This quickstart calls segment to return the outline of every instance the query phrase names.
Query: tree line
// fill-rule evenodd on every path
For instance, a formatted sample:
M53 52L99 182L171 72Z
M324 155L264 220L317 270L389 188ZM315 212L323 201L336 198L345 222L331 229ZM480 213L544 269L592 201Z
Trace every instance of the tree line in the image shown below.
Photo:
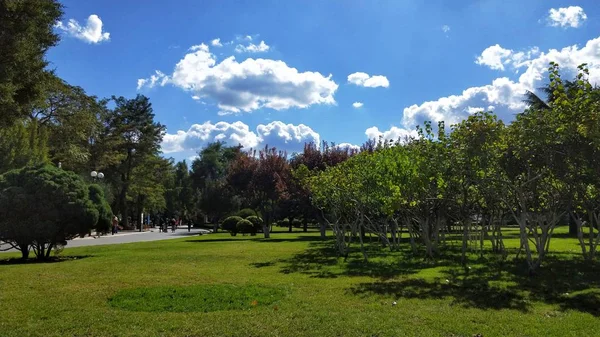
M268 146L250 151L220 142L210 143L198 152L198 156L190 164L163 157L159 149L166 127L156 120L151 102L146 96L98 98L87 94L82 88L69 84L50 70L44 54L60 40L52 28L62 15L62 6L55 0L1 2L0 13L0 109L0 240L22 251L24 256L31 250L42 258L74 236L107 231L115 214L124 228L143 227L142 214L150 214L154 225L174 216L197 225L250 234L262 232L265 238L270 237L273 226L318 227L323 238L331 228L338 253L346 257L354 244L358 244L366 260L365 234L376 235L385 248L400 249L403 233L413 251L433 260L453 240L460 240L463 262L470 247L476 246L481 255L488 240L493 252L506 256L502 229L510 225L518 227L521 239L519 254L524 254L531 272L536 271L548 253L555 226L568 223L586 259L594 260L600 240L600 166L598 162L600 129L599 90L589 82L587 65L581 65L574 80L562 80L558 64L551 62L545 100L528 91L525 97L528 108L507 125L492 112L478 112L452 127L427 122L417 127L418 137L395 140L369 140L357 151L330 143L306 144L302 152L290 154ZM104 178L92 182L90 171L102 172Z

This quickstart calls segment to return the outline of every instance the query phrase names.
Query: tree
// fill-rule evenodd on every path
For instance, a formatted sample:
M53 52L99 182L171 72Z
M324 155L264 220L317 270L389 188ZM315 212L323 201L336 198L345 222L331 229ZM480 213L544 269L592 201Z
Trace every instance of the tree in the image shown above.
M88 96L82 88L70 85L52 74L44 84L44 99L34 107L30 113L30 119L37 121L41 127L47 132L49 139L49 156L51 161L55 163L61 162L63 168L78 171L88 171L96 168L93 162L96 158L91 158L91 148L94 140L101 128L100 117L105 108L103 100L99 102L94 96Z
M45 59L45 55L49 48L54 46L59 42L59 37L54 31L54 25L62 16L62 6L58 1L52 0L28 1L5 1L0 1L0 56L0 126L5 127L11 125L17 120L28 115L30 107L42 97L44 83L50 75L46 68L48 63Z
M127 99L123 97L111 97L116 107L104 116L104 129L98 142L103 149L103 158L110 157L108 166L105 171L107 171L112 183L117 187L117 196L115 208L122 215L123 227L129 227L128 220L129 210L127 201L132 182L133 173L136 168L143 165L148 156L158 155L160 144L166 128L159 123L154 121L154 115L151 103L148 98L139 94L135 99Z
M198 209L208 217L214 228L215 233L218 229L218 223L220 219L230 213L237 205L237 199L232 188L227 181L227 177L229 173L229 168L240 154L240 146L232 147L225 146L224 142L215 142L209 144L198 153L199 157L192 162L192 169L189 176L192 189L196 191Z
M21 251L23 259L28 258L29 250L33 250L38 259L48 259L52 249L60 245L66 245L67 241L79 235L85 235L96 225L99 216L97 207L90 198L88 186L80 177L73 173L48 165L43 166L31 166L11 171L0 176L0 239ZM100 195L96 193L94 197L97 201Z
M39 127L38 121L33 120L29 121L19 121L8 127L0 128L0 174L10 170L20 168L29 165L44 163L48 161L47 135L44 129Z

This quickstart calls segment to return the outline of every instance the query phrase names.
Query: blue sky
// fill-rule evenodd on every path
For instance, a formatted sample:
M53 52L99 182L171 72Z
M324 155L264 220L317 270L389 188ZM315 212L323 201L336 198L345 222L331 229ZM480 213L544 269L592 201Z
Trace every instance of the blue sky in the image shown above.
M508 122L514 113L522 111L522 93L543 85L548 61L558 61L568 73L583 61L589 63L591 80L600 84L600 6L594 1L515 0L332 1L122 1L62 1L66 7L63 20L56 28L62 35L62 42L49 52L48 58L60 77L98 97L114 95L132 97L139 93L150 97L158 120L168 127L163 145L164 155L180 159L190 158L209 141L221 140L248 148L270 145L292 152L301 150L304 141L321 140L357 145L372 137L395 138L413 133L415 125L425 120L457 122L479 109L493 110Z

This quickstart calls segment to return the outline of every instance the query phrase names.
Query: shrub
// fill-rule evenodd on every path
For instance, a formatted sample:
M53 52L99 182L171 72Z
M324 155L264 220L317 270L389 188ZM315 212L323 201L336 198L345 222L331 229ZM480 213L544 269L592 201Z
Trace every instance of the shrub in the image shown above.
M252 223L252 224L255 229L256 233L257 232L262 230L263 222L264 224L263 219L257 216L250 216L245 219L248 220Z
M279 226L284 227L289 227L290 221L288 218L286 218L280 221L279 222Z
M248 233L256 233L256 231L252 222L246 219L242 219L240 220L239 220L236 226L237 228L237 232L245 234Z
M240 220L244 219L238 216L231 216L222 221L221 228L226 231L230 232L233 237L237 234L237 224Z
M110 206L106 200L104 196L104 192L100 186L94 184L88 186L90 200L93 202L99 214L99 217L97 222L95 228L98 233L105 233L109 232L111 227L112 221L112 212Z
M250 216L256 216L260 217L260 215L255 210L248 208L247 208L240 210L236 215L245 219L249 217Z
M98 208L104 203L101 196L94 187L94 197L97 203L90 199L90 191L88 185L75 173L62 170L50 165L23 168L8 172L0 177L0 241L4 241L20 249L23 258L28 258L30 248L38 259L48 259L53 247L65 245L67 241L79 235L85 235L96 226L99 216Z
M300 228L302 225L302 220L298 219L293 219L292 222L292 226L296 228Z

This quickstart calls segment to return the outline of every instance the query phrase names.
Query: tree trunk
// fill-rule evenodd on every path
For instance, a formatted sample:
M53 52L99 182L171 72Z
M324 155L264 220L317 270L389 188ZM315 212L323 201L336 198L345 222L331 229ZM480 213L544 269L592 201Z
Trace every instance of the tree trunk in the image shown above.
M270 227L269 225L265 223L263 226L263 230L264 238L270 238Z
M320 236L322 239L326 238L326 225L325 221L320 221Z
M30 250L29 249L29 245L25 244L19 244L19 248L22 255L22 259L25 260L29 258L29 254Z
M292 221L289 221L288 231L291 233L293 230L293 228Z
M121 190L121 192L119 195L119 203L122 223L124 228L129 228L128 215L127 195L128 189L128 185L129 184L125 183Z
M306 217L304 217L303 222L303 231L306 232L308 231L308 221Z
M213 223L213 233L217 233L219 228L218 222L216 218L214 218L212 219Z

